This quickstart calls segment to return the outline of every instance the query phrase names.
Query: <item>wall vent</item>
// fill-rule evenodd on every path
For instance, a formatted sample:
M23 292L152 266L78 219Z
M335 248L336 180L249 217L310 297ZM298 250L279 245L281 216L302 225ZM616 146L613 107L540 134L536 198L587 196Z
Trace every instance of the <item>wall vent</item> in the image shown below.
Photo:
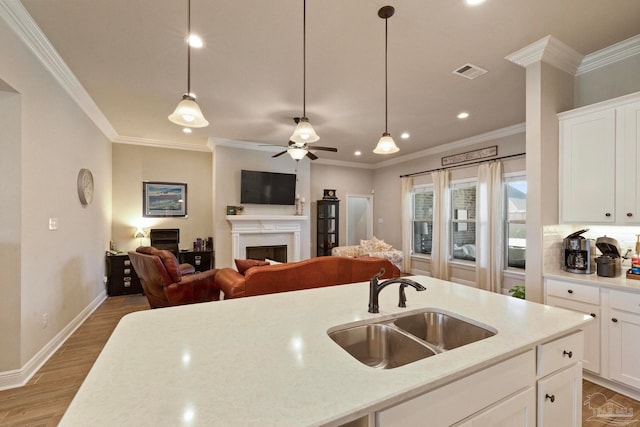
M458 68L453 71L454 75L455 74L466 78L472 80L488 72L488 71L472 64L468 63Z

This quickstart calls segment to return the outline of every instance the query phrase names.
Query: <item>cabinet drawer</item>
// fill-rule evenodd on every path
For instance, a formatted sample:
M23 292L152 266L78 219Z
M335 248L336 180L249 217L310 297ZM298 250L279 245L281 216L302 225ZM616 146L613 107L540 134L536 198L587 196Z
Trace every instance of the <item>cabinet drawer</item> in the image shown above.
M574 283L555 280L553 279L546 279L546 289L547 295L552 295L558 297L581 302L599 305L600 303L600 289L597 287L582 285Z
M582 425L582 372L580 363L556 373L538 381L538 408L537 427L577 427Z
M470 375L452 383L382 411L376 413L376 427L429 425L436 426L448 426L465 418L493 404L518 391L531 386L535 382L534 367L534 351L529 351Z
M640 294L625 292L615 291L611 290L610 293L610 307L624 311L640 314Z
M579 362L583 359L584 345L584 334L582 330L571 335L538 346L538 376L543 377L553 372L570 365Z

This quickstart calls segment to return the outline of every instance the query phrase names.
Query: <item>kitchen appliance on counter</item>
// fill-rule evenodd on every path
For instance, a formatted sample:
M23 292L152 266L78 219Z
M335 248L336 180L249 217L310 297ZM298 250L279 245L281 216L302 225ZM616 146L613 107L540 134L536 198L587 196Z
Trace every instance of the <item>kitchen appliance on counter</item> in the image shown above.
M601 256L596 258L597 270L597 275L604 277L618 277L621 273L621 260L620 247L616 239L611 238L604 236L596 239L596 246L602 254Z
M593 239L587 239L581 235L589 230L587 229L582 229L571 234L563 239L562 248L562 269L571 273L588 274L594 273L596 269L595 258L595 247Z

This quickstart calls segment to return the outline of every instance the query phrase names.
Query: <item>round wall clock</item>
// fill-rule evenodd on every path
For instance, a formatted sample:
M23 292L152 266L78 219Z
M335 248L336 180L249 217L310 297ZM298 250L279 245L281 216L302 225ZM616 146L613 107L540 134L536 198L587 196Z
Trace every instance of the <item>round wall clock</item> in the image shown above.
M83 205L87 205L91 203L93 198L94 186L93 177L91 172L89 169L81 168L78 174L77 181L77 186L78 194L80 201Z

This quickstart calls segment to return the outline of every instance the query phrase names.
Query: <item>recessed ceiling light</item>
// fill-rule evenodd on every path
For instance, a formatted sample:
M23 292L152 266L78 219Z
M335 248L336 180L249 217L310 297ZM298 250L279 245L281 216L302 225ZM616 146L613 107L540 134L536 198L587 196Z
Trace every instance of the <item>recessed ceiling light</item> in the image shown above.
M401 138L404 139L408 139L410 138L410 134L407 132L405 132L401 134Z
M485 2L485 0L465 0L465 4L469 6L475 6L481 4Z
M355 156L360 156L362 154L360 150L356 150L354 153Z
M190 34L187 39L188 42L191 47L196 48L202 48L204 45L204 43L200 36L199 36L195 34Z
M457 115L457 118L461 119L465 119L469 117L469 113L467 112L462 112Z
M192 129L190 128L186 128L186 127L182 129L183 133L187 134L191 134L192 133Z

